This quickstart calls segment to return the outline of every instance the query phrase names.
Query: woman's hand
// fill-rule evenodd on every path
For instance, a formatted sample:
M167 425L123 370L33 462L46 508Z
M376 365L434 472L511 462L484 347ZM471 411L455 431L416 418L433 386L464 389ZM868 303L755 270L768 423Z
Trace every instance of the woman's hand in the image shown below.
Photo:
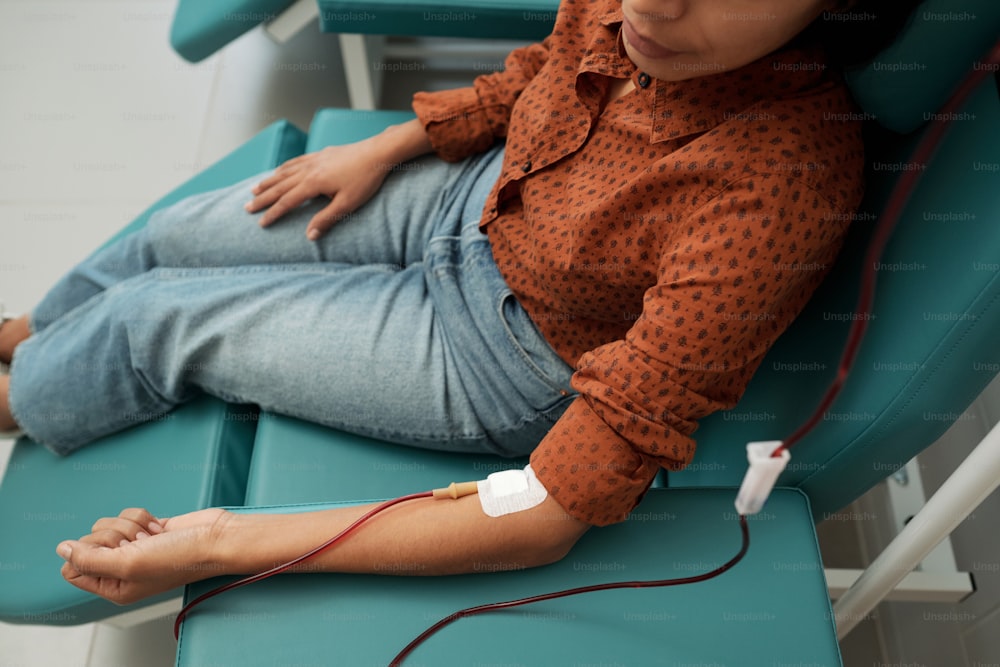
M333 226L335 222L359 208L377 192L393 165L380 161L375 151L363 141L352 145L327 147L317 152L303 155L285 162L270 176L252 189L254 197L246 206L247 211L252 213L268 208L260 220L260 226L266 227L304 203L321 195L329 197L331 202L310 220L306 233L309 240L316 240Z
M391 127L377 135L350 145L332 146L287 161L270 176L252 189L253 198L246 206L246 210L252 213L268 209L260 219L261 226L266 227L306 202L319 196L329 197L331 202L310 220L306 234L309 239L315 241L325 233L340 219L358 209L376 193L392 169L401 163L430 151L431 146L424 130L416 119L400 125Z
M128 604L202 579L224 574L222 565L212 559L213 545L232 514L219 509L206 509L163 520L157 519L144 509L126 509L117 517L100 519L94 525L91 533L78 540L61 542L56 552L67 561L61 571L63 577L74 586L118 604Z

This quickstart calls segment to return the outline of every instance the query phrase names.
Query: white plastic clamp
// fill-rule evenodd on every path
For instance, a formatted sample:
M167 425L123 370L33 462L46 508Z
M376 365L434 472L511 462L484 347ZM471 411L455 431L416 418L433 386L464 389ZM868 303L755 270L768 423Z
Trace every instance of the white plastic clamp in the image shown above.
M782 445L782 441L759 441L747 443L747 453L749 466L738 493L735 503L736 510L742 515L750 515L755 514L761 510L774 486L779 475L785 468L790 458L789 452L783 449L777 458L771 454Z

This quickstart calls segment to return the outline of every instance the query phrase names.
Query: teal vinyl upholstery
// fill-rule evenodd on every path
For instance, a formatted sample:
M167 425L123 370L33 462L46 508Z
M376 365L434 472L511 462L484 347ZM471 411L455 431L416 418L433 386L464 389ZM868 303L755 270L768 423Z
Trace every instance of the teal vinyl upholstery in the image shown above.
M113 516L126 507L144 506L164 517L211 506L243 503L256 422L256 412L247 406L234 406L205 396L155 422L139 425L91 444L62 459L24 437L16 444L0 489L0 620L13 623L69 625L89 622L121 613L123 609L72 587L59 575L61 560L53 551L60 540L88 534L94 521L103 516ZM229 155L171 192L117 234L111 241L142 226L153 211L188 195L227 185L274 166L302 152L306 135L283 120L273 124ZM143 606L158 601L159 597L136 605Z
M190 62L199 62L251 29L272 19L292 4L295 0L178 0L170 33L170 43L177 53Z
M730 490L653 489L628 522L587 533L568 557L551 566L514 572L487 572L448 577L406 577L318 574L281 576L214 597L195 609L182 626L176 666L259 667L278 665L387 665L399 650L434 622L461 608L596 583L693 576L721 565L738 552L741 539ZM592 665L735 665L753 667L786 664L837 666L841 663L807 498L797 490L778 490L763 513L750 521L751 547L744 561L718 578L697 585L639 590L604 591L458 620L417 649L403 666L466 667L470 665L514 665L556 667ZM222 582L215 580L188 587L187 600ZM254 508L250 511L284 512L318 506Z
M466 37L541 40L551 32L559 4L559 0L432 0L413 2L401 0L317 0L320 10L320 27L323 32L418 36Z

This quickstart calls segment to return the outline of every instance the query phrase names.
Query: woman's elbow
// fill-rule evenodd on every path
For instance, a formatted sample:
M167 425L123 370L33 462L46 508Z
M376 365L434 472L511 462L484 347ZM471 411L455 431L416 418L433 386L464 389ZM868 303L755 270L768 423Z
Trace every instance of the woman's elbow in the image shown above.
M537 509L534 537L525 547L524 561L528 567L548 565L560 561L568 555L581 537L586 533L590 526L566 513L550 496Z
M573 537L567 537L548 545L543 549L539 549L534 555L535 562L530 566L537 567L553 564L562 560L571 552L576 543L583 533Z

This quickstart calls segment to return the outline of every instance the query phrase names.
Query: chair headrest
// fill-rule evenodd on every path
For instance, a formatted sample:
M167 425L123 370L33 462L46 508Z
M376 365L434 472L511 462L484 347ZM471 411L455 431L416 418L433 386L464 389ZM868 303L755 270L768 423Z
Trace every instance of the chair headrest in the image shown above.
M967 72L989 51L1000 35L1000 2L996 0L926 0L918 8L910 23L896 41L865 67L848 73L847 80L856 100L865 111L884 127L899 133L911 132L928 120L942 107Z

